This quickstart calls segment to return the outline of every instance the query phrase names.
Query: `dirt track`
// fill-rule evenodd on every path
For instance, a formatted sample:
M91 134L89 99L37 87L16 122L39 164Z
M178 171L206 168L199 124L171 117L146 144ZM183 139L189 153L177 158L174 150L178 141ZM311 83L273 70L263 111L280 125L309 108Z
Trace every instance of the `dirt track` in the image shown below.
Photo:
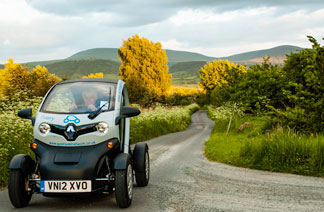
M127 211L254 211L324 211L324 179L318 178L245 169L207 161L203 155L204 142L208 139L214 123L206 117L206 111L199 111L192 116L193 124L185 131L162 136L147 142L150 148L151 164L151 180L148 187L142 188L135 187L133 203ZM74 199L46 198L41 195L34 195L29 206L18 211L120 211L116 204L114 195L99 195ZM8 200L7 190L0 191L0 211L15 211Z

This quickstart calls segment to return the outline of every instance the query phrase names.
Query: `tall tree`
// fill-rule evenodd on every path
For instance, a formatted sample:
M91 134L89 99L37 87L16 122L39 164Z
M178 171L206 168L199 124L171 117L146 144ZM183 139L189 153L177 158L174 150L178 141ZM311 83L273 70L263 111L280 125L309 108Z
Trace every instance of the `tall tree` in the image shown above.
M148 104L161 98L167 93L171 85L171 74L168 74L168 68L167 64L168 60L165 50L162 50L162 46L160 42L155 43L145 38L140 38L137 34L127 40L123 41L123 44L118 51L118 55L122 63L120 67L120 78L125 81L129 91L129 97L132 102L136 102L142 104Z

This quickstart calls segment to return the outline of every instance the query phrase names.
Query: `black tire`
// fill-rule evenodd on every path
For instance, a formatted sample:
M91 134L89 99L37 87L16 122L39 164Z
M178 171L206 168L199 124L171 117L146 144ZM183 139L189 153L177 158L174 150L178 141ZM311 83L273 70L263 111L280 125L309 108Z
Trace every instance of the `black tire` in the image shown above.
M148 148L147 144L143 143L139 144L137 144L134 149L133 155L134 159L135 167L135 174L137 186L142 187L147 186L149 181L150 175L150 168L149 155Z
M16 170L10 170L10 173L8 183L8 191L10 200L13 206L17 208L20 208L28 206L32 196L32 192L31 191L27 192L26 187L27 179L22 171L18 169L14 169Z
M133 171L132 166L129 160L127 162L126 168L127 167L125 170L116 170L115 181L115 195L117 203L120 208L127 208L131 205L133 193Z

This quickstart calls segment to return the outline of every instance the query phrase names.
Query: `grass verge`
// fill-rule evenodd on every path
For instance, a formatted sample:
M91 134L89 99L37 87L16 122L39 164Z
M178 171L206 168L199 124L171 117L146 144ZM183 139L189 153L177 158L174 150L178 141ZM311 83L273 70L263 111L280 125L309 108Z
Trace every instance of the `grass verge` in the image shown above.
M158 136L166 134L183 130L187 128L191 123L191 114L198 110L199 106L197 104L193 104L185 107L172 107L174 108L159 107L141 114L137 117L131 118L131 133L130 131L131 142L135 143L151 139Z
M234 116L228 136L226 136L227 127L230 119L224 117L220 118L215 116L219 112L214 108L209 107L209 117L212 117L215 122L215 126L209 139L205 144L205 155L210 160L216 161L242 167L257 169L280 172L324 177L324 135L305 135L297 133L288 128L286 129L280 126L270 127L274 125L269 117L241 116ZM238 129L243 123L248 123L240 132Z

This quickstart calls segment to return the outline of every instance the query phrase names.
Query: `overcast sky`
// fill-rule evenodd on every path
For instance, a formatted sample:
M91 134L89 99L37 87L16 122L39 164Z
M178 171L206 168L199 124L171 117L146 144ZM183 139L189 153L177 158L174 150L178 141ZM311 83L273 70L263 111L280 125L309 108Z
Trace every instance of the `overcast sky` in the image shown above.
M135 0L18 0L0 0L0 63L5 63L8 58L12 58L17 62L25 62L58 59L63 59L79 51L93 48L120 47L123 41L135 34L156 42L161 42L163 48L196 52L209 56L220 57L255 50L270 48L280 45L294 45L307 48L311 46L305 35L313 35L321 44L324 36L324 0L318 0Z

